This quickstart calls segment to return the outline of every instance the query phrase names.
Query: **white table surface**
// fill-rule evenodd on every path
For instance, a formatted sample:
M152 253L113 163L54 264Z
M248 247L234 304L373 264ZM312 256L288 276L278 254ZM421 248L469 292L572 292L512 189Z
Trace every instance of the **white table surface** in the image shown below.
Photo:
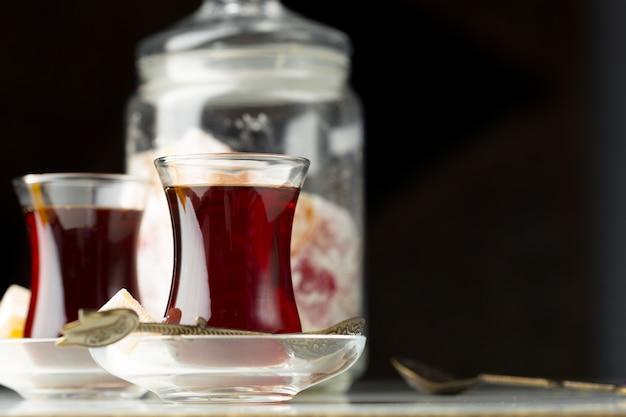
M504 387L479 387L456 396L434 396L415 392L400 380L384 381L360 381L348 393L342 394L318 392L303 392L289 402L277 404L181 404L165 403L151 395L139 400L104 400L96 401L74 400L48 400L44 401L24 400L12 391L0 388L0 416L34 417L87 416L136 417L211 416L245 417L252 416L336 416L340 417L363 416L489 416L504 415L527 416L626 416L626 397L611 393L564 390L521 389Z

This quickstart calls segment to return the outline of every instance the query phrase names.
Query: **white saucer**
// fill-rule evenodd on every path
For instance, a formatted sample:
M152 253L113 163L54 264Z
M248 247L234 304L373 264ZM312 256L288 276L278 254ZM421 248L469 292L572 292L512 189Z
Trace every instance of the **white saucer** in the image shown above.
M99 366L92 358L88 349L73 347L58 347L54 338L41 339L35 338L13 338L0 340L0 384L16 392L25 399L75 398L80 399L134 399L142 397L148 390L111 375Z

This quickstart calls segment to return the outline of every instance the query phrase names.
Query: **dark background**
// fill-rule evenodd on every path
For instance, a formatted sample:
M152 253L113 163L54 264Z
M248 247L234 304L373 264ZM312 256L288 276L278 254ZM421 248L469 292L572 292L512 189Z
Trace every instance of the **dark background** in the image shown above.
M351 84L362 99L366 121L368 241L367 278L370 359L366 378L394 377L389 358L393 355L410 355L462 374L481 371L556 377L626 377L620 358L622 326L621 294L596 266L604 237L597 233L598 180L596 155L601 143L595 135L595 63L593 56L596 28L592 17L612 8L610 1L554 0L392 0L376 3L318 0L285 0L283 4L306 16L344 31L352 40L354 48ZM124 171L124 105L137 84L133 53L138 41L196 10L201 0L62 1L2 2L0 6L1 95L0 163L1 227L5 239L1 285L28 282L28 249L21 214L9 182L12 177L29 172L62 171ZM604 295L612 294L617 310L605 306ZM614 357L607 345L619 349Z

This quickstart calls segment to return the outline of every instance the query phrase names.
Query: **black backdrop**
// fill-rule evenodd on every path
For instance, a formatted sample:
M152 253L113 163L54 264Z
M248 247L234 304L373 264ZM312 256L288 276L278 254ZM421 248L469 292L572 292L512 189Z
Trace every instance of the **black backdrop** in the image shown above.
M368 240L367 277L370 362L366 377L392 377L389 356L400 353L439 364L459 373L482 371L561 376L594 375L589 314L592 309L590 269L588 186L588 145L584 73L585 45L584 4L578 1L391 0L381 3L287 0L283 4L302 14L347 32L354 45L352 85L363 101L366 121ZM28 250L20 212L9 182L13 176L40 171L123 171L123 116L125 102L135 87L134 49L138 41L196 10L201 0L63 1L54 2L3 2L0 6L1 93L0 163L1 227L4 237L2 286L28 282Z

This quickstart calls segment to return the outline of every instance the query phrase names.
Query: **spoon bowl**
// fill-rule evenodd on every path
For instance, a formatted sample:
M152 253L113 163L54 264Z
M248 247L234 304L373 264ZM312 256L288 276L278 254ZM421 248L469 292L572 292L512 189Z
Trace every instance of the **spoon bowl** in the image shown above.
M471 377L459 378L445 371L419 361L407 358L395 357L390 360L392 365L409 386L422 393L441 395L448 395L457 394L474 387L482 384L503 385L523 387L548 388L562 388L591 391L615 392L626 396L626 386L609 383L603 383L563 380L557 380L544 378L502 375L482 373Z
M451 374L445 371L421 362L407 358L395 357L390 360L392 365L409 386L420 392L431 394L456 394L480 384L480 379L478 376L467 378L458 378Z

